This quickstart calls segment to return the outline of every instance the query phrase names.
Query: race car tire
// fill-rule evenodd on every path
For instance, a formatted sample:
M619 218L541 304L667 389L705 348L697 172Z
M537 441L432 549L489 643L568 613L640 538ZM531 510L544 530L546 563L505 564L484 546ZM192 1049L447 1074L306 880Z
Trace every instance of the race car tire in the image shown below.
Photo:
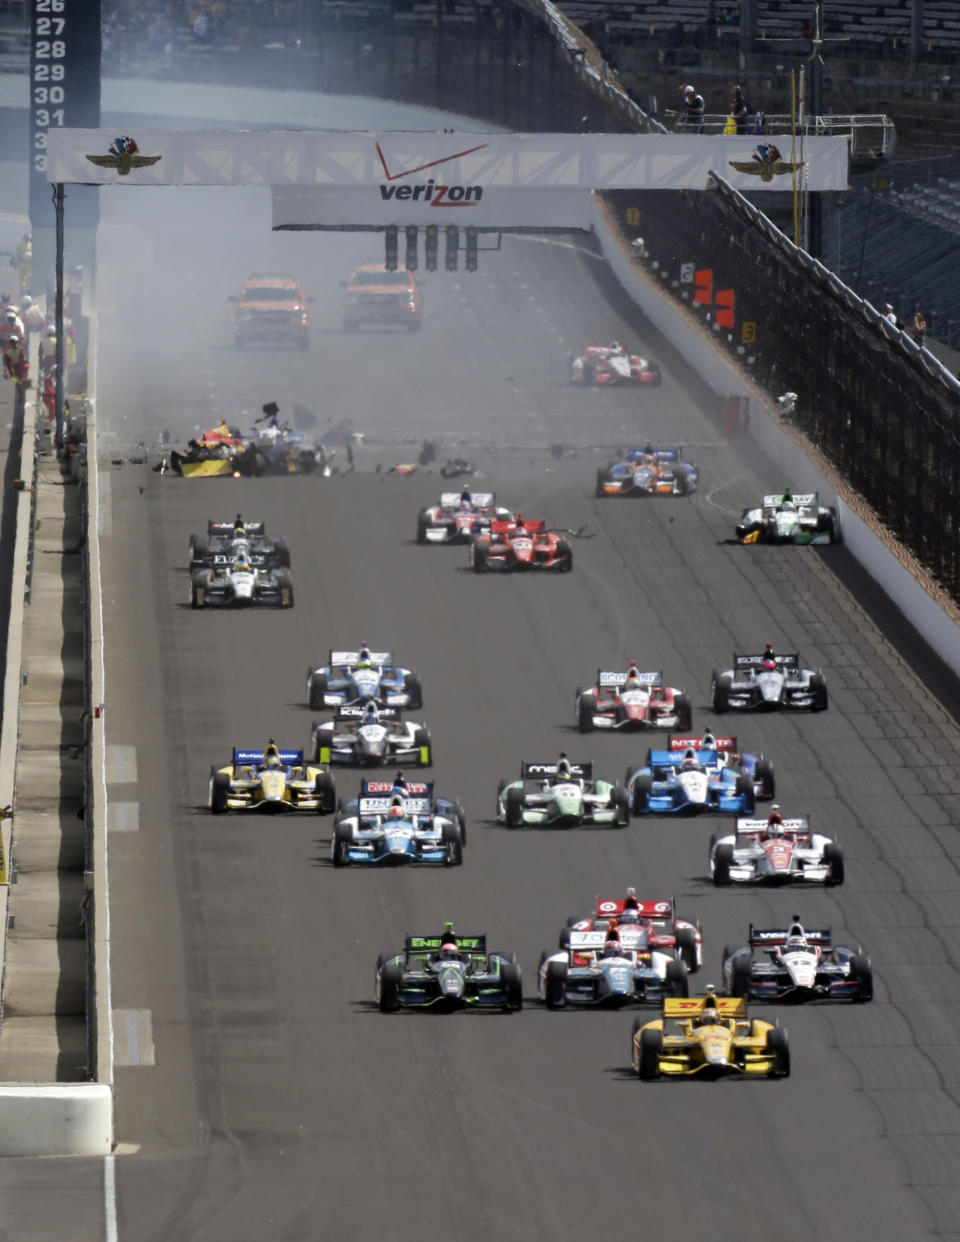
M452 815L458 827L460 833L462 845L465 847L467 843L467 826L465 812L461 803L457 800L452 803Z
M206 535L191 536L190 547L190 556L191 562L205 562L210 555L209 536Z
M315 777L314 792L319 804L317 814L330 814L334 812L337 802L334 781L330 773L320 773Z
M490 544L489 539L479 538L472 543L470 557L471 565L475 573L484 573L488 571L487 557L489 552Z
M596 478L595 495L598 498L604 498L606 494L604 486L607 480L607 470L598 467Z
M203 583L195 580L191 584L191 607L195 610L205 607L205 587Z
M417 544L424 545L428 544L427 531L432 526L428 516L423 512L418 516L417 529Z
M740 998L749 996L752 977L752 965L751 958L747 955L733 955L731 962L731 981L730 990L732 996Z
M422 708L423 704L422 688L419 676L411 673L406 675L404 679L404 688L408 696L408 701L405 710L418 710Z
M282 568L289 569L291 565L291 558L289 548L285 540L279 539L274 539L272 548L273 556L277 567Z
M441 839L446 851L445 866L458 866L462 864L463 858L463 843L457 826L452 823L442 824Z
M349 848L353 838L353 833L348 825L338 823L334 829L334 833L332 853L332 864L336 868L350 865Z
M839 886L843 884L845 871L842 849L838 844L831 842L824 845L823 861L829 868L829 873L828 885Z
M716 846L714 854L713 882L715 886L726 886L730 884L730 870L733 860L733 846L728 843L721 843Z
M578 729L582 734L593 730L593 717L597 710L597 700L594 694L587 692L579 696L577 702L577 717Z
M557 557L560 563L558 572L567 573L571 571L573 566L573 554L572 549L566 540L560 540L557 545Z
M321 710L325 705L325 696L327 692L328 682L326 674L318 673L308 668L308 699L309 707L314 710Z
M698 963L696 937L694 929L686 927L682 927L675 930L675 945L681 956L689 973L695 973L698 969Z
M382 1012L395 1012L399 1007L399 992L402 981L402 967L400 963L391 961L384 964L380 972L380 984L379 1007Z
M775 1064L769 1075L772 1078L787 1078L790 1074L790 1055L788 1039L785 1031L779 1027L775 1027L767 1031L766 1042L766 1052L774 1058Z
M231 786L231 780L228 773L213 771L211 775L209 806L212 813L219 814L227 812L227 800Z
M775 795L775 781L774 768L771 761L762 756L756 762L754 773L754 781L761 783L762 789L760 796L771 800Z
M652 788L652 777L650 773L639 772L635 775L630 786L631 806L633 815L637 815L647 812L649 805L649 798Z
M835 512L831 511L830 517L828 523L828 528L831 544L842 542L842 535L838 518Z
M658 1079L660 1075L660 1068L659 1063L663 1050L663 1034L660 1029L654 1028L640 1031L640 1050L638 1070L638 1074L641 1079L649 1081Z
M571 938L571 927L568 921L568 926L565 927L560 931L558 939L558 947L563 950L569 949Z
M501 960L500 967L500 972L506 994L506 1001L504 1007L504 1012L517 1012L523 1009L523 997L521 972L519 967L514 961Z
M718 714L725 713L729 707L729 692L732 680L729 673L720 674L715 669L712 674L713 696L713 711Z
M827 709L828 705L828 693L825 679L822 674L816 673L811 676L809 685L813 698L812 711L822 711Z
M677 494L682 495L688 495L690 490L690 485L689 476L686 469L680 468L675 471L675 475L677 486Z
M415 733L414 738L414 744L418 751L417 766L423 767L432 765L433 760L432 743L432 738L429 730L425 728L418 728Z
M628 826L630 817L629 795L626 788L621 785L615 785L611 793L611 804L618 814L612 823L612 827L621 828Z
M868 958L858 953L850 959L850 977L858 982L857 993L851 998L856 1003L861 1003L873 1000L873 981L872 968Z
M692 705L688 696L684 694L680 694L676 696L674 703L676 713L678 718L676 728L682 732L686 732L690 730L692 726Z
M519 788L510 788L506 790L505 809L505 823L508 828L520 827L523 822L524 798L524 791Z
M548 964L544 985L544 999L547 1009L554 1010L565 1007L566 1003L566 986L568 971L567 963L560 961L553 961Z
M755 784L753 778L746 774L737 775L736 792L743 798L743 814L752 816L756 807L756 799Z
M312 752L312 759L314 763L326 762L322 757L322 751L331 747L332 740L334 733L334 727L333 723L323 724L314 721L311 732L313 745Z
M281 607L286 608L292 607L294 603L294 593L291 575L288 570L280 568L276 570L274 575L280 590Z
M672 997L687 997L689 993L689 985L687 968L683 961L672 961L667 963L665 978L665 992Z

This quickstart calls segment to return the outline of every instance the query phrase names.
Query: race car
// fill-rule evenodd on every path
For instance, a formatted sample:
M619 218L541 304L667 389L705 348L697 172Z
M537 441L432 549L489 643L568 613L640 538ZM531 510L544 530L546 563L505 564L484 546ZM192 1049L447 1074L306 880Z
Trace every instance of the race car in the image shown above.
M562 573L571 571L573 563L573 554L569 542L556 531L548 531L543 520L526 520L519 512L513 521L491 520L489 533L471 537L469 548L469 564L477 574L492 571L538 571L555 570Z
M245 521L239 513L232 522L209 521L206 534L191 534L189 544L190 571L229 562L235 559L239 551L244 551L270 567L290 568L290 552L285 539L280 536L267 536L265 523L261 521Z
M725 1075L764 1076L770 1078L787 1078L790 1072L790 1055L787 1034L778 1024L749 1018L746 998L715 995L709 988L703 997L664 998L660 1018L646 1024L639 1018L635 1019L632 1032L632 1057L634 1070L641 1079L654 1080L662 1076L692 1076L715 1078Z
M331 857L335 868L358 863L395 863L418 862L448 866L461 865L463 857L463 843L458 824L454 818L435 813L430 793L414 794L407 789L402 792L363 793L351 806L351 814L338 813L331 839Z
M693 813L704 810L748 815L753 813L758 792L772 798L776 783L772 764L763 756L739 753L735 737L717 737L710 733L703 736L669 736L667 750L649 749L645 767L627 771L625 782L630 796L632 813L638 815L654 813Z
M597 470L595 495L600 498L607 496L687 495L698 488L699 474L697 465L681 460L681 448L653 447L649 446L628 450L623 458Z
M626 383L640 383L657 387L662 381L660 368L653 362L637 354L631 354L616 340L607 345L587 345L579 356L573 358L570 364L569 380L571 384L605 386Z
M645 728L667 728L690 729L692 720L692 706L686 694L677 688L664 685L662 672L641 672L632 660L626 672L598 670L595 685L587 690L577 689L575 701L577 724L581 733L596 729L621 729L629 731Z
M571 826L596 825L620 828L629 824L629 811L627 793L623 786L600 780L594 780L592 762L573 764L562 753L555 763L522 762L521 777L518 781L500 780L497 793L497 819L509 828L525 826Z
M583 918L573 916L567 920L567 926L560 931L559 945L561 949L569 947L571 933L585 931L607 931L612 922L616 922L622 934L627 926L638 925L645 929L650 948L669 953L674 951L684 962L689 973L697 971L702 963L702 925L699 919L695 923L677 916L675 899L647 900L637 899L635 887L628 887L624 898L597 898L594 914Z
M402 720L399 709L378 705L374 699L364 703L340 704L332 721L312 723L311 750L315 760L321 763L360 766L378 766L388 763L404 763L424 767L432 764L432 736L424 726Z
M259 557L238 547L233 559L215 557L213 566L193 571L191 575L190 604L193 609L209 607L242 607L254 605L284 608L293 607L294 593L290 570L283 568L272 568L265 557Z
M731 710L774 710L778 709L820 711L828 708L828 692L822 669L815 670L803 667L799 653L775 655L769 643L762 654L733 654L732 669L713 671L711 687L713 710L718 714Z
M273 812L304 811L321 814L333 813L336 802L335 786L329 771L323 766L305 764L302 749L280 749L272 739L263 750L234 748L231 764L219 768L211 766L208 793L208 807L213 814L231 811L259 810Z
M422 708L422 691L419 677L409 669L395 665L393 654L386 651L372 651L366 643L362 643L356 651L330 651L327 666L308 666L306 678L306 694L309 705L313 710L374 698L388 706L409 710Z
M836 508L820 505L818 492L793 495L788 488L784 493L764 495L760 506L745 509L736 529L737 539L742 543L749 544L759 542L782 544L831 544L843 540Z
M362 779L359 797L341 803L336 819L359 816L360 799L374 797L388 797L399 793L406 799L425 799L431 815L448 819L457 825L462 843L466 846L467 830L465 812L459 800L434 795L434 782L407 781L402 771L398 771L392 780L376 779Z
M572 1005L619 1007L628 1004L658 1002L665 996L686 996L688 992L687 966L676 952L652 948L645 928L638 924L622 926L611 920L606 931L570 931L568 946L555 953L541 954L538 978L539 997L548 1009L560 1009Z
M870 961L859 948L854 950L845 946L832 946L830 929L805 929L796 914L787 929L759 929L750 924L747 946L733 950L724 948L723 973L724 987L731 995L771 1001L827 999L865 1002L873 999L873 981ZM761 950L762 956L759 960L754 957L754 950Z
M466 543L472 536L489 532L491 520L509 521L513 519L509 511L496 505L495 493L489 492L473 492L466 490L460 492L442 492L439 504L420 510L417 521L417 540L418 544L441 543Z
M378 959L375 988L376 1000L382 1012L390 1012L402 1008L424 1008L437 1007L444 1010L467 1008L493 1008L508 1012L519 1011L523 1005L521 972L514 954L487 953L485 935L455 936L448 923L440 936L407 935L402 954L382 955Z
M808 818L783 818L775 805L769 818L739 818L735 834L715 835L711 840L709 862L714 885L721 886L737 883L820 883L831 886L842 884L844 879L844 861L841 847L828 836L811 832Z

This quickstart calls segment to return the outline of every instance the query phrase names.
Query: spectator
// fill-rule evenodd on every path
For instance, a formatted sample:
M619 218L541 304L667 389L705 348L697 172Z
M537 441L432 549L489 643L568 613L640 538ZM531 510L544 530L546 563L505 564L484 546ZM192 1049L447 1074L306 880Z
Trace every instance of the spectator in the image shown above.
M894 326L899 328L899 326L896 313L892 304L888 302L885 304L883 317Z
M688 132L700 134L702 130L705 110L705 102L702 96L696 92L692 85L686 85L681 88L682 100L682 113L684 126Z
M919 310L915 312L911 333L912 338L919 348L924 348L925 336L927 325L922 313Z
M737 134L742 135L747 133L747 119L750 112L750 106L742 91L742 86L738 84L734 86L730 112L735 121Z

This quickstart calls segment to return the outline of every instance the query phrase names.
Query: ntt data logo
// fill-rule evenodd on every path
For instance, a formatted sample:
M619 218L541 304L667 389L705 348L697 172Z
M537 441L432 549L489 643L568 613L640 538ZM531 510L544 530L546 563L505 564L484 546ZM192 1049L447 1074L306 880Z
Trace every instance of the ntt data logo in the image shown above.
M387 181L379 186L382 201L405 201L426 203L433 207L443 208L470 207L481 201L483 197L483 187L476 185L449 184L432 178L425 182L398 184L393 183L480 150L489 145L484 143L450 155L403 171L391 172L379 142L375 146Z

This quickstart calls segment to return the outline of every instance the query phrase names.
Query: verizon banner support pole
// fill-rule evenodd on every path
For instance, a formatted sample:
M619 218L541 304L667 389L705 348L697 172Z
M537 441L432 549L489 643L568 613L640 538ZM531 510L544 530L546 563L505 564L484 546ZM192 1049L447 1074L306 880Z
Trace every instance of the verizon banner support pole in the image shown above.
M55 323L56 327L55 376L55 442L58 452L63 449L64 437L64 404L63 385L64 363L64 328L63 313L64 307L63 284L64 252L64 186L62 182L57 182L54 189L55 221ZM42 382L42 377L38 375L38 388Z

